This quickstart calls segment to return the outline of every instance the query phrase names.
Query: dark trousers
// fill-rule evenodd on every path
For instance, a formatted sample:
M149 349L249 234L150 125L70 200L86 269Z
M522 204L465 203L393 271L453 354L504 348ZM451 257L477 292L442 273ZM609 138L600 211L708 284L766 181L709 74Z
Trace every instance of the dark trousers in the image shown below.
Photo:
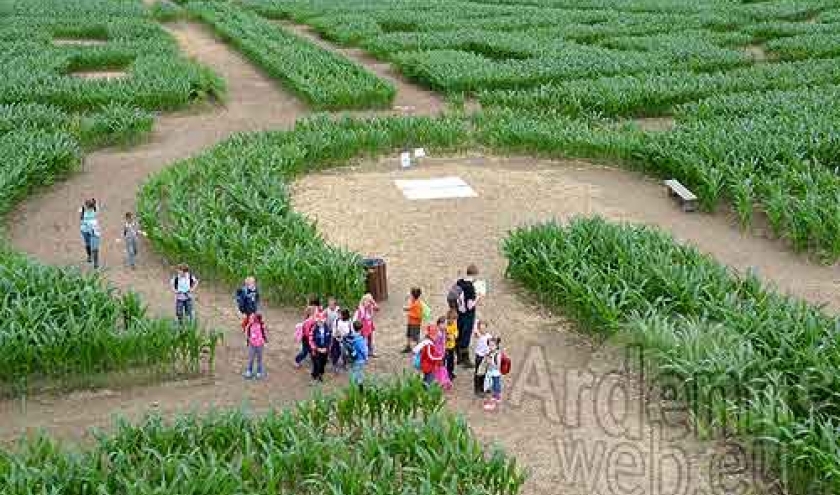
M301 350L295 358L295 364L299 364L308 357L311 351L309 344L308 338L304 336L301 345Z
M454 379L455 373L454 374L455 365L455 355L456 349L447 349L445 355L445 364L450 380Z
M475 322L475 311L471 312L458 314L457 322L458 332L457 347L460 349L468 349L470 345Z
M312 369L312 379L322 381L328 359L328 353L313 352L312 356L312 360L313 364Z
M330 349L330 357L332 364L334 367L338 366L339 361L342 360L341 343L339 339L333 339Z
M484 395L484 387L485 375L479 373L479 367L485 357L476 355L475 358L474 388L475 394Z

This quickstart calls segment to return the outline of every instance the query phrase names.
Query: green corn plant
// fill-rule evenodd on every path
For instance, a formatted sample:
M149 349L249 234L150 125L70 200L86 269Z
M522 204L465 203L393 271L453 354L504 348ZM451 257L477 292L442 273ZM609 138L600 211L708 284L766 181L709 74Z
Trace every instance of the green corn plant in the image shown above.
M836 393L840 353L836 340L836 321L820 309L765 288L755 273L737 274L694 249L677 243L671 237L652 228L610 223L598 217L573 219L567 226L553 223L518 229L502 245L509 262L507 274L531 290L544 302L560 308L582 325L607 334L617 334L618 342L639 344L646 353L647 377L676 380L682 388L679 398L687 401L700 431L775 442L788 455L776 467L788 477L785 486L794 493L831 492L838 486L834 475L818 476L813 465L833 474L840 469L840 455L822 436L826 426L840 422L840 401Z

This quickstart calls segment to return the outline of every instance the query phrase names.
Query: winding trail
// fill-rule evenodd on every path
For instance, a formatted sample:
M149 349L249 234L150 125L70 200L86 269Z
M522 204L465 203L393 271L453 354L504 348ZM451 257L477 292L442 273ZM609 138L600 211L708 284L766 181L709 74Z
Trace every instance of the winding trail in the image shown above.
M402 370L408 362L398 353L402 340L401 294L410 284L423 283L433 303L440 301L448 280L465 260L453 258L454 245L476 254L490 283L492 304L482 311L507 338L516 363L524 363L526 355L545 366L536 375L512 374L511 406L499 415L486 415L470 396L468 372L461 377L449 403L465 414L480 437L502 443L533 471L524 493L552 495L603 492L614 482L605 471L591 484L569 483L562 449L581 439L589 450L605 448L605 455L628 450L642 454L650 465L667 462L668 452L680 449L687 464L656 474L666 485L676 483L687 467L691 486L709 490L710 475L724 450L719 443L697 441L678 421L663 425L650 414L632 375L610 373L623 361L619 351L569 331L561 320L529 304L503 276L504 261L497 250L497 242L511 226L551 217L596 211L618 218L647 221L675 229L679 235L737 267L755 266L783 289L811 300L840 307L832 286L838 269L810 265L769 241L739 235L725 217L679 215L651 182L633 174L579 162L542 162L530 159L502 160L475 154L456 158L432 158L408 176L461 175L479 189L480 199L422 203L404 202L390 182L399 175L393 159L305 177L294 187L296 207L318 219L330 240L366 252L384 255L389 261L392 301L382 306L379 355L369 368L374 374ZM83 171L22 203L7 221L11 244L39 260L56 265L79 265L82 259L75 207L85 197L96 196L102 203L105 274L117 288L138 291L155 314L172 315L172 301L166 287L172 261L159 258L143 245L137 271L122 268L122 247L117 241L123 212L134 210L136 193L146 178L177 160L198 153L236 132L289 128L309 110L201 26L188 22L167 26L186 53L222 74L230 85L226 104L159 116L150 142L128 150L108 149L88 154ZM196 379L120 389L30 398L22 415L20 401L0 401L0 440L7 441L33 429L44 429L59 437L84 441L89 427L108 427L115 413L135 419L150 409L166 414L184 410L247 404L259 409L305 399L310 393L307 373L294 371L289 363L294 346L287 336L299 316L296 311L268 307L265 312L275 335L267 351L268 379L244 384L240 376L245 354L229 287L204 279L197 294L198 317L211 327L227 329L227 338L217 355L216 374ZM529 387L524 377L542 383L551 378L558 406L595 404L638 420L639 436L602 425L599 415L585 412L579 425L562 424L539 397L519 394ZM380 65L371 67L398 85L397 106L416 107L414 113L438 113L445 107L438 96L410 85ZM577 402L568 396L587 385L585 370L622 386L623 399L599 396ZM380 220L381 234L360 239L341 227L371 211L389 211ZM377 190L370 202L338 201L325 207L310 197L322 197L326 190L349 194ZM337 50L370 67L368 57ZM644 493L654 494L643 476L637 483ZM343 375L326 386L343 385ZM330 209L348 203L352 208ZM311 37L303 27L295 31Z

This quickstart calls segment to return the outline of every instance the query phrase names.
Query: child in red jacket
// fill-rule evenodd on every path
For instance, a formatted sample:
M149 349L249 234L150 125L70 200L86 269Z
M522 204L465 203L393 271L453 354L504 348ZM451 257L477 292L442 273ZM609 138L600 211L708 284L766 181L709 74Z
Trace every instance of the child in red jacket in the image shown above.
M438 336L439 329L437 325L430 325L423 340L415 348L415 353L419 353L420 357L420 367L423 374L423 382L426 387L430 386L434 381L439 368L443 365L444 357L444 353L436 353L434 343Z

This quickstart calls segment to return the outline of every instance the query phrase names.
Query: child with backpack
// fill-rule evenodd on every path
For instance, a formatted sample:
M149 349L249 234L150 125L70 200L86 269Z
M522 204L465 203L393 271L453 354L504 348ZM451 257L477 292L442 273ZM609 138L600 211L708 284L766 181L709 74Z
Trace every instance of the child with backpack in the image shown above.
M339 371L339 362L342 367L346 367L348 363L352 363L352 361L348 361L345 349L342 344L350 335L353 330L353 323L350 317L350 311L345 308L340 310L339 319L335 322L334 327L332 332L333 336L333 344L331 350L331 358L334 373Z
M455 355L457 344L458 333L457 320L457 311L453 309L450 309L447 314L446 321L445 367L448 373L450 381L456 379L455 368Z
M263 353L264 347L267 342L267 329L263 321L261 313L254 313L250 315L248 323L246 327L246 337L248 344L248 365L243 377L247 379L254 377L259 380L263 378ZM254 363L256 360L256 373L254 376Z
M415 366L423 375L423 379L424 385L428 388L431 384L435 382L438 375L438 370L442 369L444 355L435 351L435 343L439 336L439 329L438 325L430 325L423 339L413 348Z
M407 319L406 334L406 345L402 352L405 354L411 352L412 348L419 343L420 339L421 326L423 322L424 303L421 300L422 292L420 288L415 287L410 290L406 306L402 309L406 314Z
M332 333L326 323L326 314L322 312L316 315L315 325L310 332L309 341L310 350L312 354L312 372L311 374L313 381L323 382L323 377L329 357L329 350L332 343Z
M489 341L492 337L487 328L487 322L481 319L477 324L474 332L475 342L475 360L474 383L474 392L477 397L484 398L484 386L485 376L482 372L481 364L489 352Z
M175 295L176 307L176 316L179 324L183 325L185 319L192 321L193 317L193 294L198 285L199 281L192 273L188 265L184 264L178 265L176 274L172 279L170 284L172 291Z
M257 313L259 309L260 298L259 291L256 284L256 280L254 276L249 276L244 279L243 285L235 292L235 298L238 310L242 316L242 327L244 331L250 320L251 315Z
M310 341L310 337L312 329L315 325L316 309L311 305L306 308L304 315L304 320L295 327L295 340L301 344L301 349L295 358L295 367L300 368L303 361L311 354Z
M483 373L485 377L484 390L491 393L491 397L485 401L483 406L486 411L492 411L496 409L501 402L502 382L502 376L508 374L510 370L510 361L504 353L501 347L501 338L493 338L488 341L489 348L489 352L482 362Z
M364 368L368 360L368 350L366 340L361 336L362 323L358 321L354 321L352 331L342 340L343 351L346 361L350 363L350 383L359 387L360 391L363 391L364 372Z

